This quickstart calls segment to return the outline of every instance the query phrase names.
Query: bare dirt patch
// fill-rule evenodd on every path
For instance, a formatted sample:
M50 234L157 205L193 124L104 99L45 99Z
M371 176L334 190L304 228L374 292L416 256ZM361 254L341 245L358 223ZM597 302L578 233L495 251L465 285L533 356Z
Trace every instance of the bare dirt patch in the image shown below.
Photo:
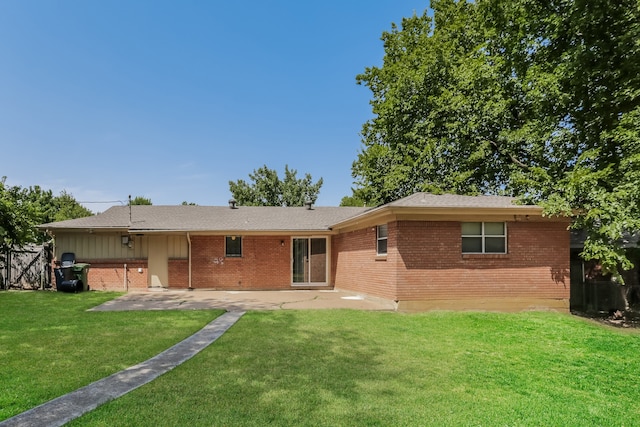
M582 317L590 319L605 325L622 328L640 328L640 311L635 310L623 311L617 310L613 312L605 312L589 313L574 311L573 314Z

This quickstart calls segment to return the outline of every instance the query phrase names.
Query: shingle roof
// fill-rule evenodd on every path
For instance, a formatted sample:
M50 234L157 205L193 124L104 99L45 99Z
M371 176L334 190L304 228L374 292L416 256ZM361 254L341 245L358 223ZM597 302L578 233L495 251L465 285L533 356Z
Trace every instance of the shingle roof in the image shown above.
M428 193L420 192L387 204L384 206L397 207L432 207L455 208L511 208L516 206L516 198L501 196L489 196L485 195L477 196L470 196L447 194L436 195Z
M325 231L334 226L354 218L360 218L388 209L424 209L425 213L436 208L462 210L468 209L517 210L541 209L536 206L522 206L515 204L515 198L499 196L464 196L447 194L437 195L426 193L416 193L410 196L375 208L349 207L314 207L310 211L304 207L260 207L240 206L234 209L221 206L167 206L145 205L126 206L115 206L100 214L89 217L40 225L44 229L118 229L133 232L158 231L314 231Z
M370 209L355 207L315 207L309 210L304 207L257 207L241 206L234 209L218 206L172 206L136 205L131 207L131 224L129 228L129 206L113 206L103 213L94 216L41 225L40 228L57 229L127 229L131 232L156 231L318 231L328 230L331 225Z

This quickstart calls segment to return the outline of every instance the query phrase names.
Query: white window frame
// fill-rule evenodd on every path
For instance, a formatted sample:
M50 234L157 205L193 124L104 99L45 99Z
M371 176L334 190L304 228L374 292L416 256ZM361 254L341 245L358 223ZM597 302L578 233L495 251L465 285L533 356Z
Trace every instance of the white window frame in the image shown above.
M306 236L291 236L291 265L290 269L292 276L291 281L293 287L300 286L327 286L329 283L331 263L331 240L329 236L310 235ZM325 244L325 257L324 261L325 265L324 281L322 282L312 281L311 269L314 262L311 255L313 242L311 241L316 240L324 240ZM295 281L296 275L295 266L296 262L301 262L308 265L309 270L308 277L304 279L304 272L303 274L303 280ZM307 251L305 257L296 261L296 240L305 240L307 245ZM296 273L301 274L300 269ZM298 264L299 268L302 265Z
M462 249L462 254L504 254L508 253L507 238L507 222L493 221L482 222L480 221L468 221L460 224L462 230L462 224L467 223L481 223L481 235L473 234L461 234L461 238L480 238L481 240L482 248L481 252L466 252ZM492 238L496 238L501 237L504 241L504 252L487 252L486 249L485 240L487 237ZM487 235L485 232L485 223L499 223L503 224L503 235Z
M376 254L379 255L387 255L388 249L388 226L387 224L384 224L376 226ZM385 250L384 252L380 252L380 243L381 241L385 241ZM381 237L380 235L380 231L383 226L385 231L385 236Z
M242 236L234 235L236 236L227 235L229 236L225 236L225 257L230 258L241 258L243 255L243 245ZM227 239L233 239L231 240L240 239L240 253L238 254L229 254L227 242Z

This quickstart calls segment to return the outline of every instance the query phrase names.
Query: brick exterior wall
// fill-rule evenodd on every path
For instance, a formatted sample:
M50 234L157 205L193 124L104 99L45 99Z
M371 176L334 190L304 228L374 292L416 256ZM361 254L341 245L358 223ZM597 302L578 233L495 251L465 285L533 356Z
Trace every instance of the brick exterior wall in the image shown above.
M146 289L148 285L147 263L146 260L77 260L77 262L85 262L91 264L88 274L88 280L91 290L120 291ZM126 264L127 289L124 281L125 271L124 264Z
M181 288L185 289L189 287L189 263L188 259L168 259L168 274L169 288Z
M569 280L570 258L568 221L529 221L507 222L507 254L462 254L461 222L455 221L413 221L388 222L387 255L376 255L376 226L330 236L330 269L329 286L393 300L408 304L429 302L422 308L483 308L507 309L509 305L540 308L553 305L552 301L565 301L568 309L570 289ZM242 242L242 257L225 257L225 236L191 236L192 288L199 289L241 290L292 290L291 235L274 236L244 236ZM77 259L91 264L88 285L95 290L142 290L148 287L147 259L107 260ZM189 285L189 260L172 258L168 262L169 288L186 289ZM125 262L127 267L125 284Z
M291 243L290 236L244 236L242 243L242 257L225 257L225 236L192 236L192 288L199 289L243 290L274 290L291 289Z
M148 289L148 269L146 260L128 260L124 261L118 260L78 260L78 262L86 262L91 264L88 275L88 280L91 290L115 291L136 290ZM169 278L169 288L188 288L188 259L170 259L168 264ZM124 276L125 272L124 265L126 262L127 287L125 288ZM52 279L55 280L55 276L52 272ZM55 288L55 281L53 284Z
M396 244L398 230L396 223L389 223L388 228L388 252L386 256L376 256L377 235L376 227L371 227L338 235L332 237L332 262L333 282L336 287L369 294L389 299L396 299L397 272L398 260Z
M344 234L334 240L335 287L360 292L400 301L427 301L442 300L463 301L509 299L514 303L518 301L526 305L527 301L554 300L569 301L569 235L567 222L507 222L507 254L462 254L461 224L456 222L401 221L389 223L388 253L386 257L376 257L376 236L375 227Z

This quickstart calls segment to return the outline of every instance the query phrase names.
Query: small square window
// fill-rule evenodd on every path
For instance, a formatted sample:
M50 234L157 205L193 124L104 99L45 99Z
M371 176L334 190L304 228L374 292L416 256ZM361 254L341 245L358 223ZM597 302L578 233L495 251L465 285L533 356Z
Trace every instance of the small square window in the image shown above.
M505 237L485 237L485 248L484 253L505 253Z
M482 233L482 223L480 222L469 222L467 223L462 223L462 235L481 235Z
M377 255L383 255L387 254L387 239L388 241L387 232L387 224L377 226Z
M226 236L225 241L225 257L242 257L242 236Z
M488 223L484 223L484 234L488 236L503 236L504 234L504 223L496 223L486 222Z
M462 253L482 253L482 237L462 237Z

